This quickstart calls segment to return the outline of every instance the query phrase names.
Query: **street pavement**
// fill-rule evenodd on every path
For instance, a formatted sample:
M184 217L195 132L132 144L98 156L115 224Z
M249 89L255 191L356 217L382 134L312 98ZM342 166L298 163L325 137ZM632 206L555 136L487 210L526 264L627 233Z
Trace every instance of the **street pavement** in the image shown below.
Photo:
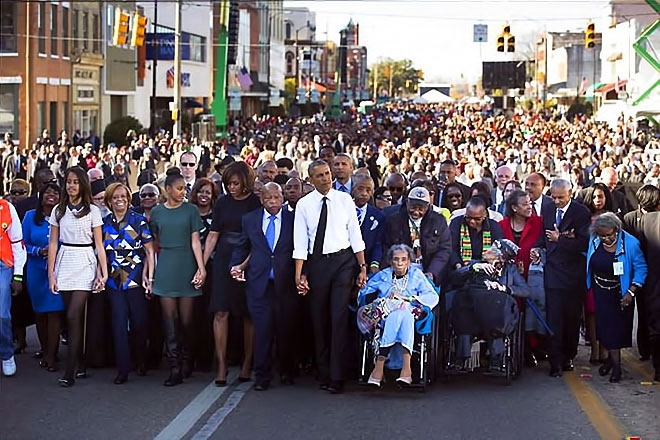
M520 379L507 386L503 379L473 374L452 377L429 387L425 393L399 390L392 386L380 392L350 384L343 395L330 395L320 390L311 378L300 378L293 387L275 384L266 392L252 391L250 383L238 384L236 367L230 370L230 386L223 388L214 387L212 373L196 373L181 386L166 388L161 385L167 374L165 369L150 371L147 377L131 376L128 383L119 387L111 383L116 373L113 369L90 370L90 378L78 381L72 389L61 389L56 382L61 373L49 373L39 368L37 360L30 357L36 348L33 335L27 353L17 356L18 372L14 378L0 377L0 440L63 439L195 439L375 439L379 438L488 439L619 439L635 435L645 439L660 439L660 421L657 416L660 400L658 385L651 383L652 369L648 362L639 362L631 350L624 357L624 380L619 384L611 384L586 362L589 354L583 346L576 362L576 370L559 379L548 378L546 364L526 370Z

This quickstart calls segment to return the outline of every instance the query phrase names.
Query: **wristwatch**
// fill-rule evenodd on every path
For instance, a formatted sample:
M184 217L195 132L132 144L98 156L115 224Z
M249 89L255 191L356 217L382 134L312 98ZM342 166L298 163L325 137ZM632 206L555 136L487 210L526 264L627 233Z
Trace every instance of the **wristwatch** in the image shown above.
M362 268L366 269L367 268L367 264L363 263L364 264L360 264L359 267L360 269L364 269Z
M635 292L634 292L630 289L629 288L627 292L631 295L631 297L635 298Z

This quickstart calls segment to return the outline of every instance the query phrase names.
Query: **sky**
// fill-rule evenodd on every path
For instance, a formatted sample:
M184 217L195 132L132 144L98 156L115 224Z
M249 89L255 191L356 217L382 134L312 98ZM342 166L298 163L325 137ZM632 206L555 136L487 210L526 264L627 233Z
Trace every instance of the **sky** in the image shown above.
M364 0L318 1L284 1L285 7L306 7L316 12L316 40L339 40L339 32L351 19L360 25L360 44L367 47L369 65L381 58L411 59L416 67L424 71L426 82L457 82L462 78L473 83L481 73L481 61L497 61L524 59L521 53L515 54L515 58L497 52L495 41L504 24L510 24L512 34L516 36L517 49L533 57L533 42L537 33L545 31L553 32L585 30L589 20L595 21L597 33L610 22L608 1L599 0ZM488 25L488 43L473 43L473 27L476 23Z

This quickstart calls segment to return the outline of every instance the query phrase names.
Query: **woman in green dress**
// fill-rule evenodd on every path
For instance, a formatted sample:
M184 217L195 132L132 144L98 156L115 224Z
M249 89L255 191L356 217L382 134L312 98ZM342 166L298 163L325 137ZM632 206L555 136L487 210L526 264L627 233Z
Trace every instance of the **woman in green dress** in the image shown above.
M182 383L183 378L190 375L192 367L190 352L192 336L190 332L193 320L194 298L202 294L201 288L206 276L200 239L200 232L204 227L197 208L184 201L186 193L186 185L178 167L167 170L165 183L167 201L153 209L150 219L150 226L159 252L154 276L153 293L160 297L166 343L166 354L170 368L170 375L163 385L174 386Z

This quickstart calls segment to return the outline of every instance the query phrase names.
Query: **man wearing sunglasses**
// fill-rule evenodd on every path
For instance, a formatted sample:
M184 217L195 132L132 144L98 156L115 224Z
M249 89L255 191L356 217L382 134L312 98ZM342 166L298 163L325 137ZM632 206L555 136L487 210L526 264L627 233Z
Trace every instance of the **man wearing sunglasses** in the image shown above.
M15 207L20 220L22 221L27 211L38 208L39 194L47 184L51 183L58 184L58 180L50 169L42 169L37 171L34 178L35 180L35 185L36 193L16 203Z
M187 151L182 153L180 159L180 165L181 173L184 179L186 186L186 198L188 199L196 181L196 173L198 164L197 161L197 156L191 151Z

